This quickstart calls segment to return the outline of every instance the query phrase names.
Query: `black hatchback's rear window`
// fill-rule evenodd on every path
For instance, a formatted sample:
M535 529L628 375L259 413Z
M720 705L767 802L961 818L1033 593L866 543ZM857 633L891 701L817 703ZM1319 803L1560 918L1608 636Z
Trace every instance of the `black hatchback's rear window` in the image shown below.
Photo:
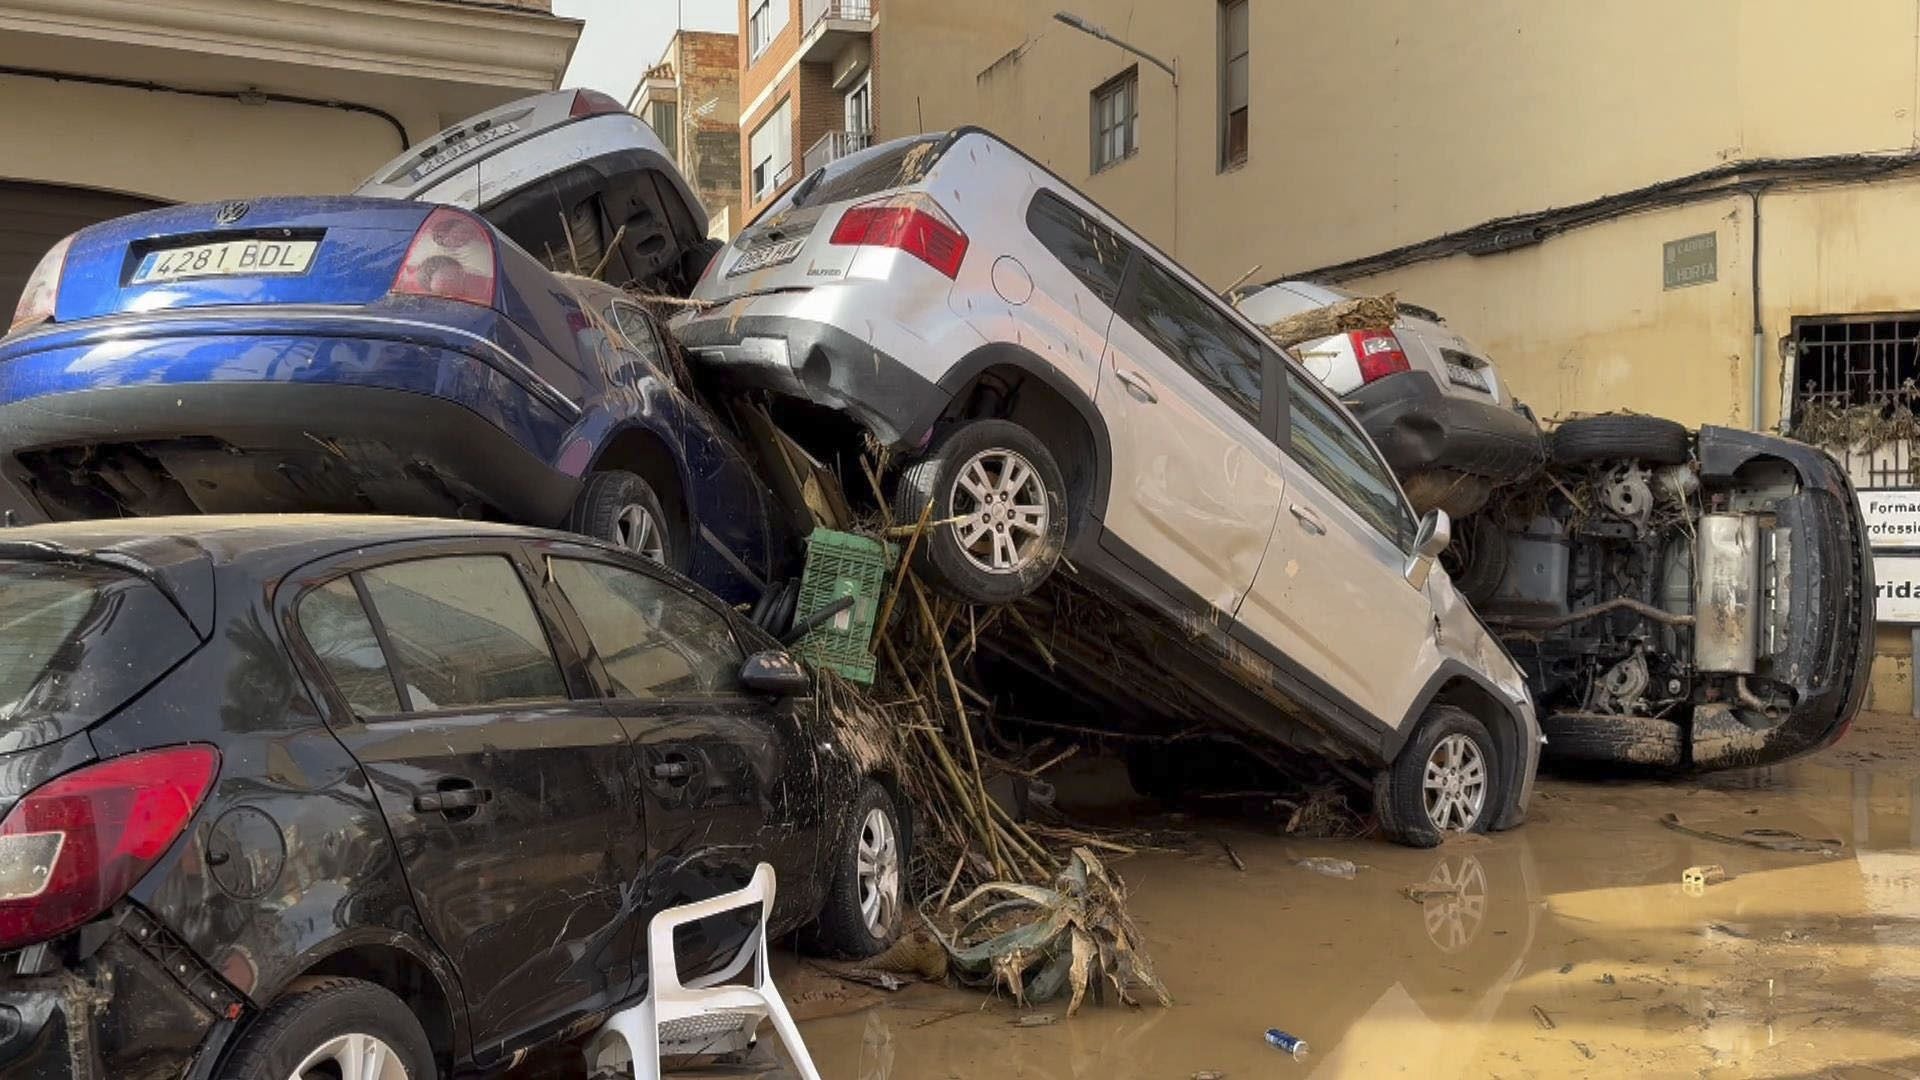
M838 168L830 164L819 180L809 187L800 187L793 206L816 206L853 200L892 189L917 184L939 159L938 147L947 136L939 135L904 141L869 155L856 156Z
M194 649L200 643L189 623L165 596L142 578L104 565L32 560L0 560L0 751L25 748L71 734L111 713Z

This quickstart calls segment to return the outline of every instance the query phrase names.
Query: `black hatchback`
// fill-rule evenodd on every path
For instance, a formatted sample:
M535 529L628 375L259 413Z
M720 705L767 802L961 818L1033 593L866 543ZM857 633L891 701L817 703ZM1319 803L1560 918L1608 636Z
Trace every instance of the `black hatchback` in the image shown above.
M359 517L190 517L0 529L0 1075L43 1077L417 1078L509 1066L535 1045L584 1038L610 1010L645 993L645 925L658 910L740 886L762 860L778 871L776 934L807 927L827 949L857 956L879 951L899 932L907 820L893 778L864 769L806 703L807 677L761 631L670 571L576 536L471 523ZM677 954L684 975L719 962L746 932L733 921L682 937Z

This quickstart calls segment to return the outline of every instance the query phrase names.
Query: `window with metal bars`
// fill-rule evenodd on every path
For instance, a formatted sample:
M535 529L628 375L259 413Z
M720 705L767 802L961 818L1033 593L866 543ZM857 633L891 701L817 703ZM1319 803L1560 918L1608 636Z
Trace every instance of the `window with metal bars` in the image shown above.
M1920 398L1920 312L1886 314L1800 317L1792 320L1793 378L1790 433L1801 440L1824 447L1841 458L1858 486L1875 488L1912 486L1917 480L1913 444L1920 431L1915 418L1916 398Z

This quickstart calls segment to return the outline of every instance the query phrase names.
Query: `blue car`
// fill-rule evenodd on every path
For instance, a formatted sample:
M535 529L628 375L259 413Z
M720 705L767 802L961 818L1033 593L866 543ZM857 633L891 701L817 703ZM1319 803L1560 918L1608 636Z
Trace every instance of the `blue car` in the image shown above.
M453 207L375 198L303 197L172 207L80 230L49 252L27 283L11 333L0 341L0 512L11 523L187 513L286 511L432 515L561 527L611 541L682 571L735 604L760 598L788 548L768 495L738 444L695 399L669 339L646 311L609 286L552 272L481 217Z

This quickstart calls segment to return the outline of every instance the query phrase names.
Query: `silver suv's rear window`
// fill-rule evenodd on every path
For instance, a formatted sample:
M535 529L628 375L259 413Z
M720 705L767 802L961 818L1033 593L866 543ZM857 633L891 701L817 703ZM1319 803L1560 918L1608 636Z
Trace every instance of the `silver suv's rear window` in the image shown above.
M199 644L196 634L175 606L146 580L102 564L0 559L0 751L34 746L71 733L113 712Z
M809 187L803 184L795 189L794 208L843 202L918 183L939 158L938 146L946 140L946 135L929 135L881 147L870 154L856 155L837 170L834 165L826 166L824 174Z

